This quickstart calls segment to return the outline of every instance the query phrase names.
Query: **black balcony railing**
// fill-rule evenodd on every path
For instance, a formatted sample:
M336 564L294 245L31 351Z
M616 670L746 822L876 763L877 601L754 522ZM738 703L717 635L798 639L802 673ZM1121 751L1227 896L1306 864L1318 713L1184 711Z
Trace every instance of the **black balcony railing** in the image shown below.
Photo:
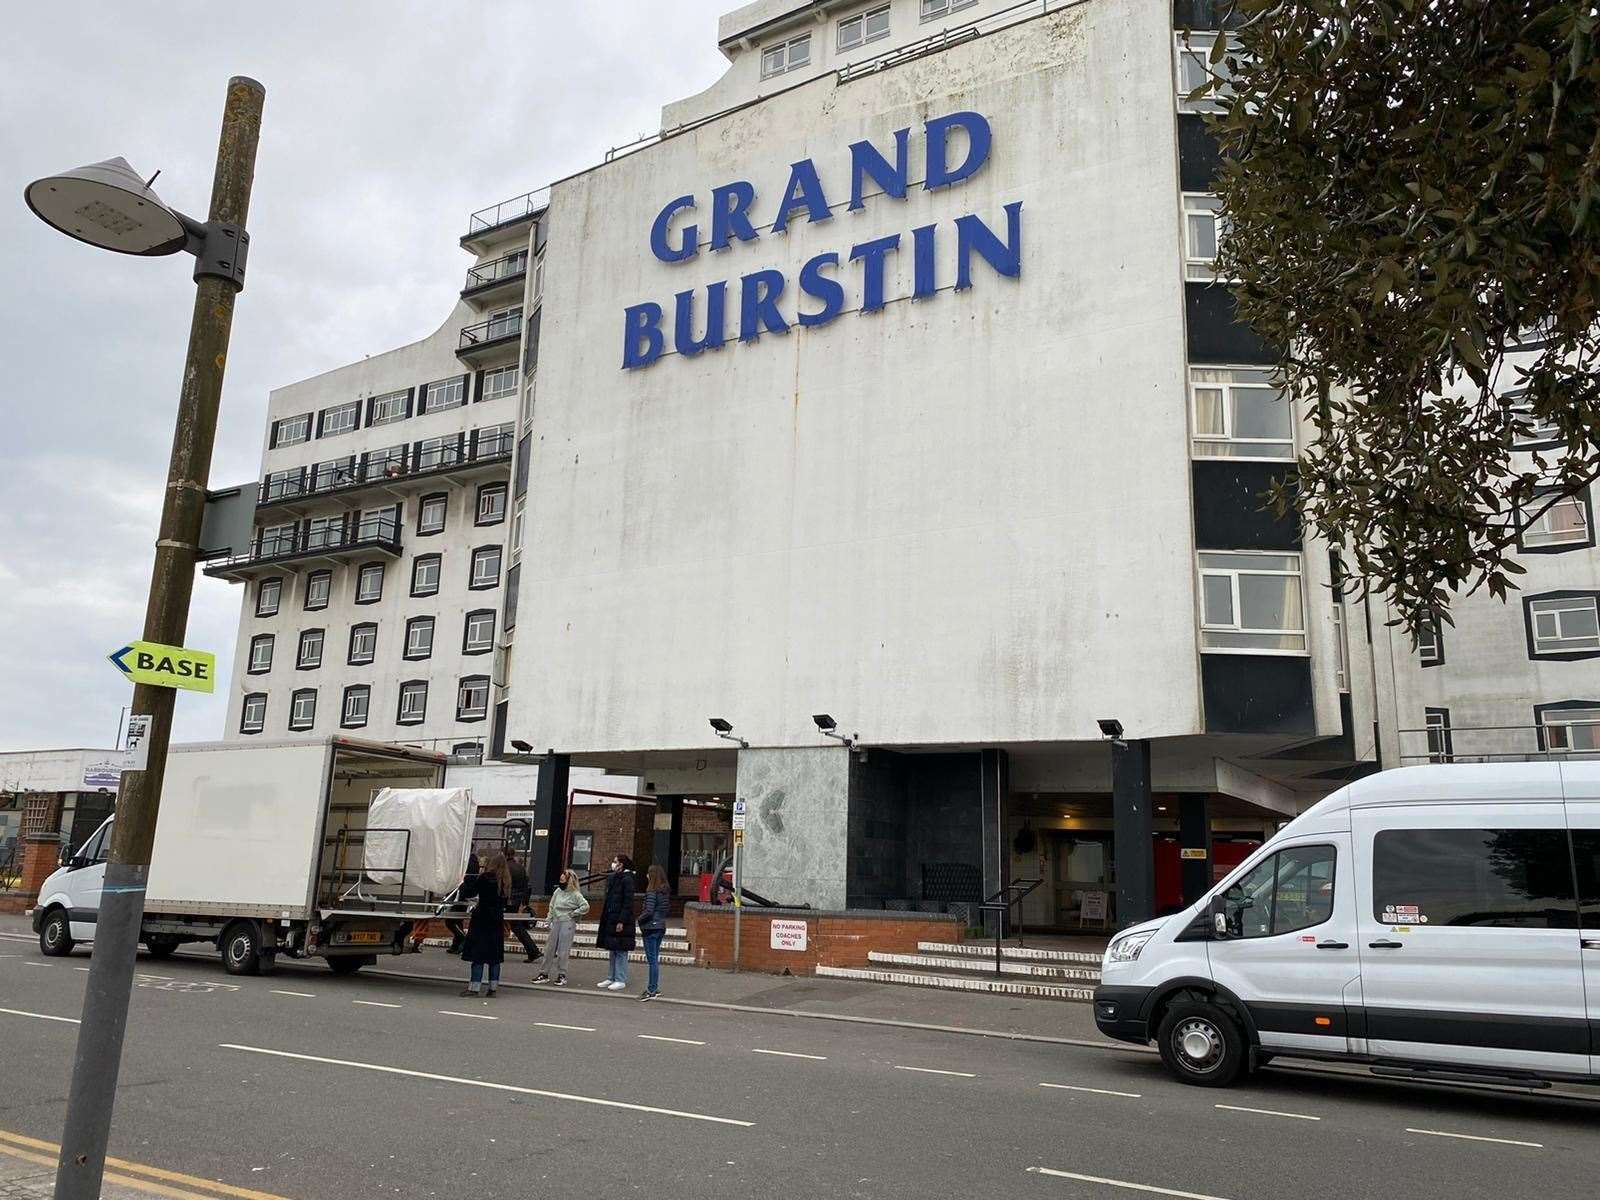
M526 250L521 250L473 267L468 270L462 294L468 296L519 279L526 278L528 255Z
M258 506L281 504L381 484L392 484L421 475L509 459L516 448L510 427L501 425L367 452L288 471L269 474L259 487Z
M518 222L534 215L549 206L550 190L547 186L475 212L469 216L469 226L466 237L470 238L497 228Z
M460 332L458 353L465 352L514 339L520 334L521 312L519 308L513 314L496 316L482 322L464 327Z
M246 553L205 565L205 570L208 575L229 574L240 568L298 558L380 549L398 554L400 550L400 522L395 516L372 516L348 521L315 522L290 528L259 532Z

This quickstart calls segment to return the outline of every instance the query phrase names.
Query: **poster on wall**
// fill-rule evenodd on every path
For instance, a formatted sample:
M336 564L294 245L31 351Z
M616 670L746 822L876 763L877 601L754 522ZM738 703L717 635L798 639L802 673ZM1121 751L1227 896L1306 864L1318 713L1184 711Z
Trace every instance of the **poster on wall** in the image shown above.
M1080 913L1080 923L1097 922L1103 925L1108 921L1108 894L1103 891L1084 891L1082 898Z
M803 920L775 920L770 921L770 948L776 950L803 952L807 949L807 923Z

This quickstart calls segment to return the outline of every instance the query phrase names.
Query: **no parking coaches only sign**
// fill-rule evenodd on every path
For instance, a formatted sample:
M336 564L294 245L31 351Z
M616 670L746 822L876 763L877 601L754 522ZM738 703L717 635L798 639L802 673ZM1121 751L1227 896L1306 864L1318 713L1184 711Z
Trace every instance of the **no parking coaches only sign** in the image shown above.
M208 652L135 640L107 657L132 682L161 687L179 688L206 693L214 692L215 654Z

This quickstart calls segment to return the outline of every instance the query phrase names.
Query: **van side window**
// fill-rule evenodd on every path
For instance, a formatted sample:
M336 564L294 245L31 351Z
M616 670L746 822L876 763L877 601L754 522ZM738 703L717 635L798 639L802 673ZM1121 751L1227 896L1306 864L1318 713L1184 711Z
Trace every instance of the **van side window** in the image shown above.
M1566 830L1554 829L1427 829L1379 831L1375 836L1373 858L1373 917L1381 924L1518 928L1575 928L1577 914Z
M1600 830L1574 830L1572 835L1580 902L1582 927L1586 929L1600 929Z
M112 826L108 824L103 826L80 847L75 856L83 860L89 866L106 860L110 835Z
M1223 902L1229 928L1234 937L1253 938L1290 933L1323 923L1332 916L1336 854L1333 846L1315 845L1284 849L1260 863L1224 893Z

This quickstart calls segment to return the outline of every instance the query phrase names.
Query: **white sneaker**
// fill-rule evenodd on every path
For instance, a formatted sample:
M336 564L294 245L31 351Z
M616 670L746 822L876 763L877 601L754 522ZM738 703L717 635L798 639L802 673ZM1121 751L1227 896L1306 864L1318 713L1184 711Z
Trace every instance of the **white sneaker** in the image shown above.
M612 980L606 979L597 982L596 986L602 989L610 989L612 985Z
M610 985L611 990L625 990L627 984L621 981L613 981Z

